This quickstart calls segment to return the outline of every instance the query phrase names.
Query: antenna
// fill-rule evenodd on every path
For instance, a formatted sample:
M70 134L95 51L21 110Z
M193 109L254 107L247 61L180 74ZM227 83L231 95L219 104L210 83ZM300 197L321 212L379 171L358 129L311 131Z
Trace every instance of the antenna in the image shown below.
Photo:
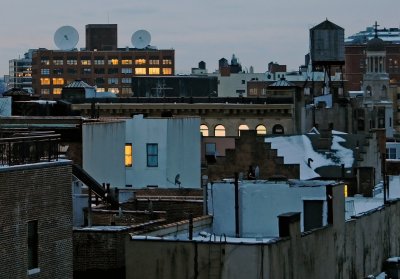
M77 44L79 40L79 35L77 31L74 27L70 26L63 26L59 28L55 31L54 38L54 42L57 47L62 50L70 50L74 49Z
M151 36L149 32L146 30L139 30L135 32L134 32L131 38L132 45L136 48L139 49L143 49L149 46L151 40Z

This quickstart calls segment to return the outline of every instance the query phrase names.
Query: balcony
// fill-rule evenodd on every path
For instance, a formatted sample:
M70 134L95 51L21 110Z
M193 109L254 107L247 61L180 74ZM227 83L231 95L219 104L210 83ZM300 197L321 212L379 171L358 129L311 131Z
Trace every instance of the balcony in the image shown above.
M23 134L16 137L0 138L0 166L9 166L22 165L43 162L57 161L59 158L59 148L60 134Z

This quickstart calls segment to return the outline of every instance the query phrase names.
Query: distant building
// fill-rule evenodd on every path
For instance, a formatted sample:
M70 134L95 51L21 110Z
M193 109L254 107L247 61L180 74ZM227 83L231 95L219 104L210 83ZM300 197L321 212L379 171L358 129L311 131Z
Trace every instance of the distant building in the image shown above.
M87 24L86 27L86 49L92 51L117 51L117 24Z
M13 59L9 61L9 74L8 89L16 88L25 90L31 93L33 92L32 83L32 55L34 50L30 49L27 53L24 54L24 58Z
M366 30L359 32L345 39L345 78L348 82L347 90L354 91L360 90L362 86L363 75L367 68L367 60L366 53L368 40L369 41L375 37L375 28L373 27L367 27ZM387 55L384 61L384 69L389 75L390 85L400 86L400 28L382 28L377 30L377 34L379 38L385 42L384 47Z

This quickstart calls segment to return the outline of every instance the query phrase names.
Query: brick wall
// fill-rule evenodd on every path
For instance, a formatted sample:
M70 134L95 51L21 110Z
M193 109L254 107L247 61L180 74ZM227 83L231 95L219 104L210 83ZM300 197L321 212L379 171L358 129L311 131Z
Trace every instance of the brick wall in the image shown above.
M0 168L0 213L0 269L0 278L28 278L28 243L28 221L38 220L38 266L41 271L29 277L30 278L72 278L72 206L71 183L71 166L69 161L63 162L53 162Z

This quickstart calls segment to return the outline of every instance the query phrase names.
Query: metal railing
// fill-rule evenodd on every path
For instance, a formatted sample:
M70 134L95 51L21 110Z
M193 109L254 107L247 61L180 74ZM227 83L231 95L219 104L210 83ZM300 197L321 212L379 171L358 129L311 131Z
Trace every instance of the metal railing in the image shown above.
M0 138L0 166L9 165L7 166L19 165L42 162L48 162L58 160L59 156L59 148L60 134L52 134L50 135L30 135L18 137Z

